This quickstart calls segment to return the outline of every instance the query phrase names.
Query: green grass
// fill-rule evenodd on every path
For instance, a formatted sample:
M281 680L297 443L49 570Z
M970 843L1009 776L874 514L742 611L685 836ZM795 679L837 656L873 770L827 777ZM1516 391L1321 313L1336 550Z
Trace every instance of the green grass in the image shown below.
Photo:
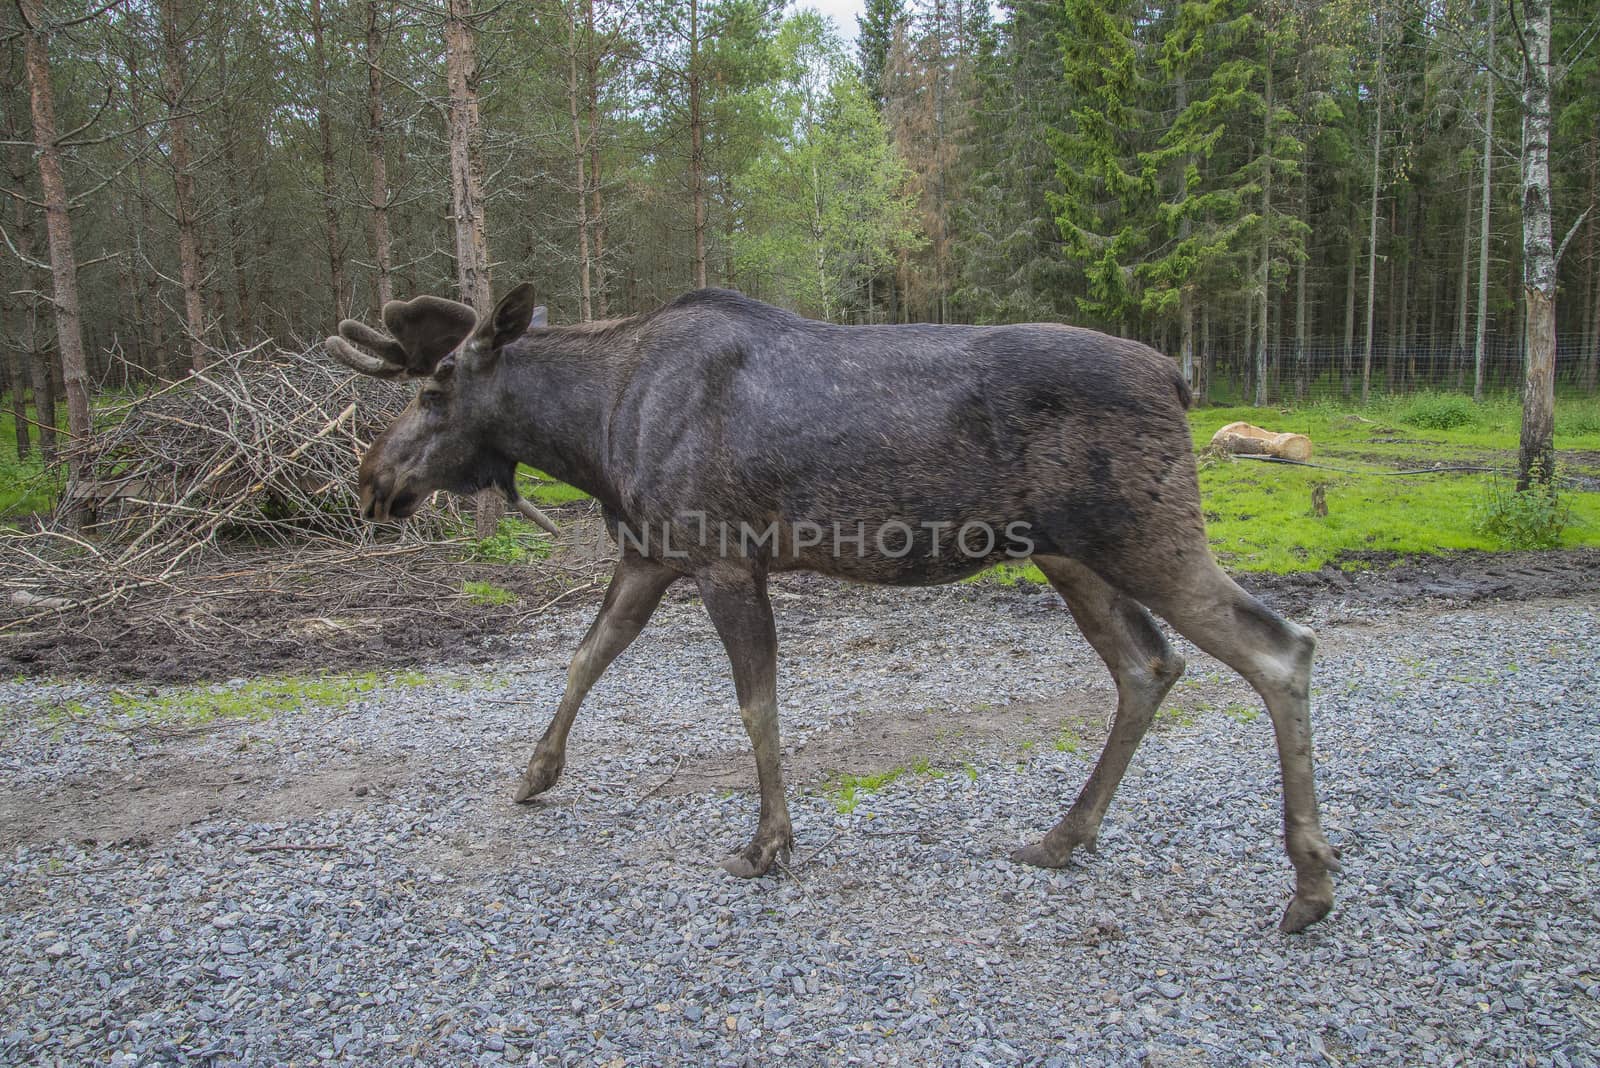
M867 775L843 774L831 781L825 789L840 814L848 814L854 811L861 800L902 778L911 775L929 778L942 778L948 773L941 769L933 767L927 758L919 758L910 764ZM975 779L976 771L968 764L963 767L970 779Z
M1509 546L1475 519L1475 507L1486 496L1485 484L1502 480L1480 472L1400 476L1357 474L1248 461L1222 460L1204 465L1199 476L1211 547L1225 566L1237 571L1308 571L1364 553L1426 554L1452 550L1498 550ZM1427 394L1397 399L1361 412L1319 404L1298 410L1212 409L1191 413L1197 448L1205 445L1218 427L1236 420L1310 436L1316 449L1312 461L1342 468L1407 469L1457 465L1513 468L1521 414L1515 402L1506 398L1463 407L1460 398ZM1600 452L1600 401L1565 399L1558 403L1557 450ZM1564 547L1600 544L1600 494L1573 489L1561 495L1570 507L1570 523L1555 544ZM1310 513L1312 488L1322 485L1329 514L1323 518ZM1591 461L1568 466L1575 473L1594 474Z
M463 593L472 603L485 606L501 606L517 600L517 596L513 591L486 581L468 581L463 584Z
M49 510L53 506L58 487L46 472L45 464L39 457L37 427L30 428L30 440L34 451L27 460L19 460L16 454L15 418L10 408L10 395L0 395L0 469L0 521ZM58 409L58 425L62 427L63 441L65 432L65 410L63 406ZM29 407L30 418L37 414Z
M481 562L511 564L543 559L550 555L552 548L544 533L527 521L512 516L498 520L495 535L475 541L468 553L469 559Z
M1193 726L1199 721L1203 709L1187 707L1179 705L1168 705L1159 709L1155 717L1154 724L1159 727L1172 727L1185 728Z
M519 465L517 476L517 485L523 496L539 504L552 506L577 501L590 499L588 494L526 465Z
M375 672L331 674L308 676L274 676L248 680L237 684L198 685L174 688L147 695L115 690L110 696L111 711L146 722L165 724L200 725L221 719L263 721L279 713L311 707L339 710L382 686L420 686L428 680L420 671L404 671L384 677ZM93 716L82 704L72 703L67 706L74 715Z
M1073 724L1062 724L1054 740L1054 747L1057 752L1069 753L1083 760L1090 760L1090 750L1086 741L1079 733Z
M1247 725L1253 722L1261 716L1262 712L1259 707L1238 703L1231 703L1224 706L1221 711L1231 719L1242 725Z

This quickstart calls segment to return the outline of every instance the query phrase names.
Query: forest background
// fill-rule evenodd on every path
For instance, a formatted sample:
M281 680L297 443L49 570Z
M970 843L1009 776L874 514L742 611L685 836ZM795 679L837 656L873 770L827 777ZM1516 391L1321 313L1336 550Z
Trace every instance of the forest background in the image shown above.
M21 449L28 391L47 400L143 386L267 338L308 344L344 316L372 317L384 300L431 291L485 304L491 291L531 279L560 322L632 314L700 285L728 285L810 315L845 323L1068 321L1142 339L1182 360L1203 399L1271 401L1440 388L1491 393L1523 385L1527 308L1529 55L1548 51L1548 243L1556 380L1577 391L1595 391L1600 358L1600 4L1343 2L1005 2L868 0L851 44L818 12L763 0L578 0L496 4L473 0L23 0L6 4L0 91L5 160L3 366Z

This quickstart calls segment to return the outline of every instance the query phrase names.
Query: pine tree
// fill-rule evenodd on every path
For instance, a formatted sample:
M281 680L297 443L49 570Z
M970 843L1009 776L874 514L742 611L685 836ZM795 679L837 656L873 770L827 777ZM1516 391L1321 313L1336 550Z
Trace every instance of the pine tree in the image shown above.
M903 29L907 21L904 0L866 0L862 14L857 17L857 54L861 80L870 98L881 112L884 105L884 71L889 51L897 32Z
M964 151L969 159L963 194L953 218L957 281L954 297L959 315L977 322L1057 321L1074 313L1072 268L1060 252L1060 239L1048 196L1061 191L1047 131L1066 122L1065 97L1059 90L1062 6L1040 0L1017 0L1002 25L983 32L977 53L972 133Z
M1149 110L1153 92L1147 37L1154 27L1142 20L1145 6L1125 0L1114 5L1087 0L1065 0L1065 21L1060 38L1065 91L1072 103L1068 121L1051 132L1060 191L1048 196L1069 258L1077 261L1085 275L1085 289L1077 298L1078 311L1091 322L1125 333L1140 329L1142 304L1137 268L1151 255L1156 227L1157 172L1148 152L1155 142L1154 123Z

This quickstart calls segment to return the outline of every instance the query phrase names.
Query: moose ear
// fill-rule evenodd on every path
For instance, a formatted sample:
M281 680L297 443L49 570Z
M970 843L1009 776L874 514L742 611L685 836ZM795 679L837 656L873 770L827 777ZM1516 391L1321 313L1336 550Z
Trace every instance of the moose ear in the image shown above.
M479 339L487 342L490 351L497 350L520 337L531 327L536 310L534 290L529 283L521 283L503 296L487 320L479 325L476 334Z
M548 326L548 311L546 306L541 305L534 308L530 316L528 325L529 329L538 328L542 328Z
M404 352L407 370L413 376L425 376L431 374L441 359L452 351L472 333L477 323L477 315L469 305L429 295L422 295L405 302L391 301L384 306L382 316L386 326Z

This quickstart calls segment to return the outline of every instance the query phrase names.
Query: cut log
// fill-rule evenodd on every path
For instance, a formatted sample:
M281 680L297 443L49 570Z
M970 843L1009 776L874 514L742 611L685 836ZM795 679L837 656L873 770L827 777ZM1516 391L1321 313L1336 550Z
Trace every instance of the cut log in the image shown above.
M1312 442L1305 435L1290 433L1276 433L1245 422L1235 422L1220 428L1212 438L1211 447L1225 453L1237 455L1264 455L1299 461L1309 460L1312 454Z

